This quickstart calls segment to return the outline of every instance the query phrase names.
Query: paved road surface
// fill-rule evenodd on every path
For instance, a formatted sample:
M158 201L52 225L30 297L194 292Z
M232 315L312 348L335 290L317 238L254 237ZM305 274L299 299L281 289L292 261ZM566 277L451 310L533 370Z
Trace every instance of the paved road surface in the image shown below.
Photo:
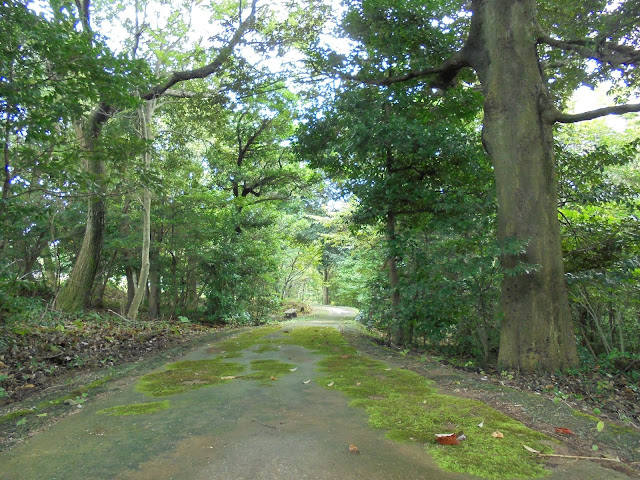
M317 479L321 480L380 479L406 480L433 479L442 480L476 478L439 471L419 445L401 445L386 439L383 432L369 427L363 410L348 407L348 400L342 393L323 388L314 383L316 364L322 358L298 346L282 345L277 352L260 353L245 351L243 357L232 360L245 363L256 359L272 358L295 364L299 369L266 387L250 381L236 381L170 396L171 409L147 415L115 417L95 414L99 410L112 406L158 400L135 391L136 378L118 390L100 396L54 426L0 456L0 479L4 480L163 479L190 480L294 480ZM564 479L615 479L615 472L595 470L600 467L584 462L557 469L551 478ZM311 319L300 319L294 324L331 325L336 326L353 315L352 310L328 307ZM211 358L205 346L187 355L185 359ZM359 446L360 454L348 453L350 443ZM304 379L312 379L312 383L304 384Z

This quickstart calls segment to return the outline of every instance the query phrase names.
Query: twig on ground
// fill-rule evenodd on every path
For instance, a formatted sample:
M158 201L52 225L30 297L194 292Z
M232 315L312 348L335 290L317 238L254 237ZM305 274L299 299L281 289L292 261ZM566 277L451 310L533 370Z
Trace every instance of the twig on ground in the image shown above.
M265 427L273 429L277 429L277 427L265 424L261 422L254 419L252 419L252 421L261 425Z
M113 314L126 321L127 322L131 322L133 321L129 319L110 309L107 311Z

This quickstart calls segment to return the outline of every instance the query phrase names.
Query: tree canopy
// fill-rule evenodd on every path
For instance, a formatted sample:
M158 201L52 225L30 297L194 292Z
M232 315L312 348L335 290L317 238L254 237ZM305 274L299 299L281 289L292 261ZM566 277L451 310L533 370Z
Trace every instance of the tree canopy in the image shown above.
M400 343L449 349L513 371L572 369L588 356L632 357L640 352L637 227L638 189L638 71L640 36L638 1L476 0L467 1L415 0L284 1L226 0L205 5L201 2L128 1L26 2L11 0L0 5L0 96L4 173L0 214L0 313L4 325L20 319L28 307L71 313L93 308L109 310L128 318L183 317L210 323L263 323L292 302L342 303L360 308L362 322ZM576 112L574 92L582 86L607 90L605 107ZM614 132L601 116L624 115L624 132Z

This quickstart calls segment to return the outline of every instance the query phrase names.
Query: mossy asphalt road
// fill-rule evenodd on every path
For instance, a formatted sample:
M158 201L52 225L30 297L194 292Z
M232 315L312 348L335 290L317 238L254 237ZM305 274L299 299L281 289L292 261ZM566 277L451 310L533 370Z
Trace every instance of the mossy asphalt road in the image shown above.
M325 387L317 366L324 356L298 345L277 341L289 331L305 326L331 326L339 328L354 314L349 309L325 308L312 317L283 325L269 334L271 348L258 348L249 341L246 349L228 352L213 346L203 346L181 359L195 365L221 358L229 364L240 364L251 372L249 381L241 381L232 374L215 377L224 381L207 384L193 368L182 381L183 388L166 395L160 391L141 388L138 377L112 391L98 396L49 429L34 436L0 456L0 480L44 479L373 479L452 479L479 478L467 474L446 472L439 469L419 442L397 443L385 437L385 430L371 428L366 411L349 406L349 398L339 391ZM573 461L554 466L547 479L614 479L627 477L587 461ZM148 411L132 409L134 415L108 415L121 405L151 404ZM266 360L286 364L287 370L274 375L268 370L260 371ZM350 452L350 445L357 446L359 453Z

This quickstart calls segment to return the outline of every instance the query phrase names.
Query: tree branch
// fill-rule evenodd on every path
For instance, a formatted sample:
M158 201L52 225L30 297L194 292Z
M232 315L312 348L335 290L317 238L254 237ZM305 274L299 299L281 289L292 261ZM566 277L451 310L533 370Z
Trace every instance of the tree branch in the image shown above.
M634 65L640 61L640 51L628 46L615 44L610 42L600 42L584 40L562 40L553 38L550 36L542 33L538 35L538 43L543 43L547 45L576 53L583 57L595 60L615 66L626 65Z
M176 98L198 98L217 99L221 97L221 92L206 91L208 92L196 92L184 90L172 89L167 89L164 93L165 96Z
M450 57L437 67L431 67L401 75L381 78L363 78L357 75L353 75L342 73L338 73L339 77L346 80L351 80L370 85L387 86L392 84L404 82L433 75L438 76L429 83L432 88L446 89L452 86L457 75L461 69L470 66L462 50Z
M254 26L256 17L256 8L257 0L252 0L251 13L247 19L239 25L234 34L227 44L222 48L215 59L207 65L196 69L178 72L174 72L164 84L156 86L149 92L141 97L142 99L149 100L156 98L160 96L173 86L181 82L194 79L205 78L219 71L227 60L232 54L236 46L242 42L244 34Z
M556 110L553 118L551 119L555 122L564 123L574 123L593 119L605 116L607 115L640 112L640 103L629 104L610 106L576 114L567 114Z

